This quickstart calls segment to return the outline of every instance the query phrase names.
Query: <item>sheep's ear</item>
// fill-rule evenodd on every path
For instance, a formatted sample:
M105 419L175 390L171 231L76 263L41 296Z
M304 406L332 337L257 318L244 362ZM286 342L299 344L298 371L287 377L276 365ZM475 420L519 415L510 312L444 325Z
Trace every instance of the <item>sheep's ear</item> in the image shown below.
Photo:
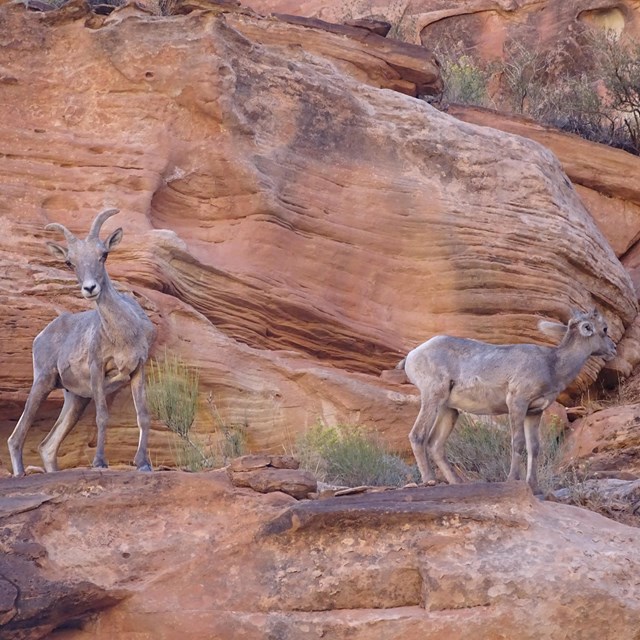
M561 323L541 320L538 324L538 327L541 332L550 337L560 340L565 336L567 330L567 326Z
M117 246L120 242L123 236L123 228L119 228L112 232L106 240L105 244L106 244L108 251L110 251Z
M65 248L55 243L51 242L46 242L47 246L50 253L56 258L61 261L67 261L68 257L68 250Z
M592 323L586 320L579 323L578 328L580 334L585 337L591 337L594 333L594 327Z

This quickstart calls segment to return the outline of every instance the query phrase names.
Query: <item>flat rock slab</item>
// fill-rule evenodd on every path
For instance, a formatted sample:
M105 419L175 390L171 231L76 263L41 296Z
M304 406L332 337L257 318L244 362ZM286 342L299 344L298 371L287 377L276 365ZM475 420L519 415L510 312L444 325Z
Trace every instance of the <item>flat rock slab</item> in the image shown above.
M299 462L293 456L261 454L252 454L239 457L232 460L228 466L229 472L240 472L251 471L260 468L271 467L281 469L299 469Z
M357 526L376 526L390 521L408 523L435 521L453 517L459 522L466 520L499 520L507 526L526 526L522 518L504 514L504 505L510 501L519 505L532 505L536 500L525 482L513 483L473 483L449 486L423 487L344 495L326 499L300 502L294 505L263 528L263 535L271 535L310 529L330 529ZM496 505L500 505L499 514L495 509Z

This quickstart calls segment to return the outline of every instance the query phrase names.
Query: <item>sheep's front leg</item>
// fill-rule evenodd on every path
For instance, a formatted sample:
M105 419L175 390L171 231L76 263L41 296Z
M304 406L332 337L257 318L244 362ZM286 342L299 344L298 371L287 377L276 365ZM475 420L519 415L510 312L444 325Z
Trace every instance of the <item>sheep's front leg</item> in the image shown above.
M83 398L65 390L64 393L64 405L58 418L51 431L39 446L39 450L46 472L53 472L58 470L57 461L57 453L62 442L67 435L73 428L80 418L89 402L89 398Z
M152 467L148 455L148 436L150 428L150 419L146 397L144 364L142 362L132 375L131 380L131 389L137 416L137 422L139 430L139 442L137 451L134 460L135 465L139 471L152 471Z
M512 450L510 469L507 480L510 481L515 481L520 479L520 472L522 461L522 456L525 451L525 443L524 422L528 404L507 398L507 403L509 410L509 416Z
M541 418L541 413L527 415L524 422L524 429L526 441L527 455L527 475L526 480L534 494L539 493L537 472L538 468L538 459L540 447L539 440L539 426Z
M92 467L97 468L108 468L108 463L105 458L106 431L108 422L108 410L104 385L104 372L100 366L93 364L90 369L92 390L96 411L97 439L96 453L92 463Z
M24 468L22 452L27 433L35 417L39 407L42 402L55 387L55 375L47 375L36 375L27 399L24 410L14 430L8 440L8 445L14 476L19 476L24 475Z

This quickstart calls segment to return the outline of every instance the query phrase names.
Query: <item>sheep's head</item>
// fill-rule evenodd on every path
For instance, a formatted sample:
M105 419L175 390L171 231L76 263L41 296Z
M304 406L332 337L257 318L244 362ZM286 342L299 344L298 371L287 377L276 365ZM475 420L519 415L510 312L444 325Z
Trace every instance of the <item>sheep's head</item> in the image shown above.
M118 213L119 209L107 209L98 214L94 220L89 233L85 240L80 240L64 226L58 223L52 223L46 226L46 230L55 230L63 233L67 242L67 247L51 242L47 242L48 247L53 256L62 261L75 272L82 294L86 299L96 300L100 295L107 277L105 265L108 254L120 241L124 231L120 228L112 232L104 242L98 236L103 223L110 217Z
M540 330L544 333L562 341L575 340L588 344L590 348L590 355L603 357L606 362L612 359L616 356L616 345L608 334L608 326L606 320L595 307L592 311L588 312L575 311L567 324L545 321L540 321L538 325Z

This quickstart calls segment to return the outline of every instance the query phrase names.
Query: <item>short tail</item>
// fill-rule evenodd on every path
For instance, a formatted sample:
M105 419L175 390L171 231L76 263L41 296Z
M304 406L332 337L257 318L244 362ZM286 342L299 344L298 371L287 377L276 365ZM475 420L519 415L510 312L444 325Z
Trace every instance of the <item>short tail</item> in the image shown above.
M405 368L406 358L405 356L395 367L395 369L400 370L404 370Z

